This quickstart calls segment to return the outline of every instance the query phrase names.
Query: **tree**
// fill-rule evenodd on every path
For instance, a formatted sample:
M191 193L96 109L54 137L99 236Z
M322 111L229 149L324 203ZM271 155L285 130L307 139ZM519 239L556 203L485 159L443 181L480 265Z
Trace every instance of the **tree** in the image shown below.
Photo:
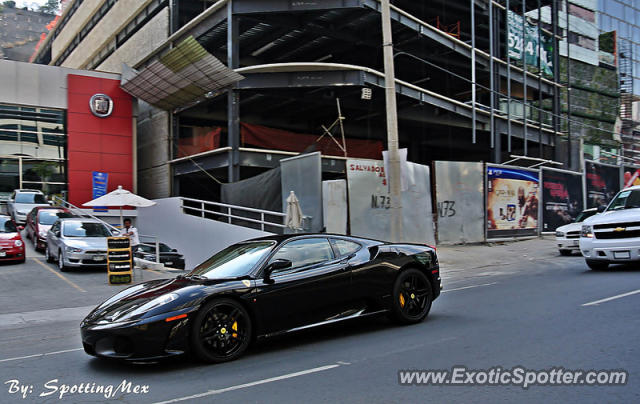
M59 0L47 0L47 2L43 5L39 7L38 11L45 14L49 14L54 15L59 9Z
M1 4L4 6L8 8L15 8L16 4L16 2L14 1L5 1Z

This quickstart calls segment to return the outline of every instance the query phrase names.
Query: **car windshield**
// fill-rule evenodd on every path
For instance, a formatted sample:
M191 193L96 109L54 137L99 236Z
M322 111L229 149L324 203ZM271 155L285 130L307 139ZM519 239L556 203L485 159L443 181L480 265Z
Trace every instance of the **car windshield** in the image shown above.
M110 237L111 233L109 231L103 224L99 223L91 222L86 222L70 221L64 223L64 228L63 235L66 237Z
M625 209L640 208L640 189L635 190L624 190L619 193L611 202L606 211L620 210Z
M579 223L583 221L597 213L597 210L590 210L588 211L584 211L579 214L578 215L576 218L574 222L577 223Z
M44 210L41 210L39 214L39 224L44 225L51 225L60 218L65 218L72 217L71 214L62 210L55 210L48 209Z
M14 223L10 218L0 217L0 233L16 233L17 229Z
M34 204L45 204L47 203L44 195L37 193L17 193L15 197L15 203Z
M230 246L214 255L210 258L195 268L189 275L194 275L203 276L210 279L230 278L248 275L257 263L270 252L275 244L275 241L255 241L241 243Z

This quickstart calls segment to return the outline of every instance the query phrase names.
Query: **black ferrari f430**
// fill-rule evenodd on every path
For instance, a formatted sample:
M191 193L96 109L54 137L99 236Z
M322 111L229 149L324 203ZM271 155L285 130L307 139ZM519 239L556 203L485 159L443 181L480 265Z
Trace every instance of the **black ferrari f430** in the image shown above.
M137 361L158 359L190 352L206 362L222 362L239 358L253 340L325 324L371 315L387 313L399 323L408 324L422 321L429 313L432 303L440 294L441 284L436 248L418 244L391 244L362 238L323 234L308 234L265 237L235 244L217 253L187 274L173 279L155 280L129 287L96 307L81 323L82 340L86 353L100 357Z

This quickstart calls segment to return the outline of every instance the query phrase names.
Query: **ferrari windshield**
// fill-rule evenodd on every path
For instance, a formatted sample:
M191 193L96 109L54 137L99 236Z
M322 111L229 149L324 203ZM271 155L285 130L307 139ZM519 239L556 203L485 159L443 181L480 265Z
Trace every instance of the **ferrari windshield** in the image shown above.
M640 208L640 188L635 190L624 190L619 193L612 201L607 209L608 211L625 209Z
M269 253L276 243L273 241L254 241L241 243L230 246L214 255L204 262L193 269L189 276L203 276L210 279L231 278L240 277L248 275L258 262Z

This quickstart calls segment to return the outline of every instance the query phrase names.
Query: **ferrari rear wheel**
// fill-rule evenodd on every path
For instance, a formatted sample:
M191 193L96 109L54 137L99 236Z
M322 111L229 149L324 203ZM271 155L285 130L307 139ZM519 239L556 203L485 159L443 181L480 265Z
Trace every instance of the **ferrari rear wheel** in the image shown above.
M405 324L410 324L422 321L429 313L431 306L433 297L431 285L425 274L416 269L409 269L400 273L395 282L393 292L394 303L393 306L393 316L396 321Z
M216 299L206 304L197 314L192 324L191 345L197 358L205 362L218 363L234 360L243 354L250 342L252 333L252 324L248 313L242 305L233 299Z

